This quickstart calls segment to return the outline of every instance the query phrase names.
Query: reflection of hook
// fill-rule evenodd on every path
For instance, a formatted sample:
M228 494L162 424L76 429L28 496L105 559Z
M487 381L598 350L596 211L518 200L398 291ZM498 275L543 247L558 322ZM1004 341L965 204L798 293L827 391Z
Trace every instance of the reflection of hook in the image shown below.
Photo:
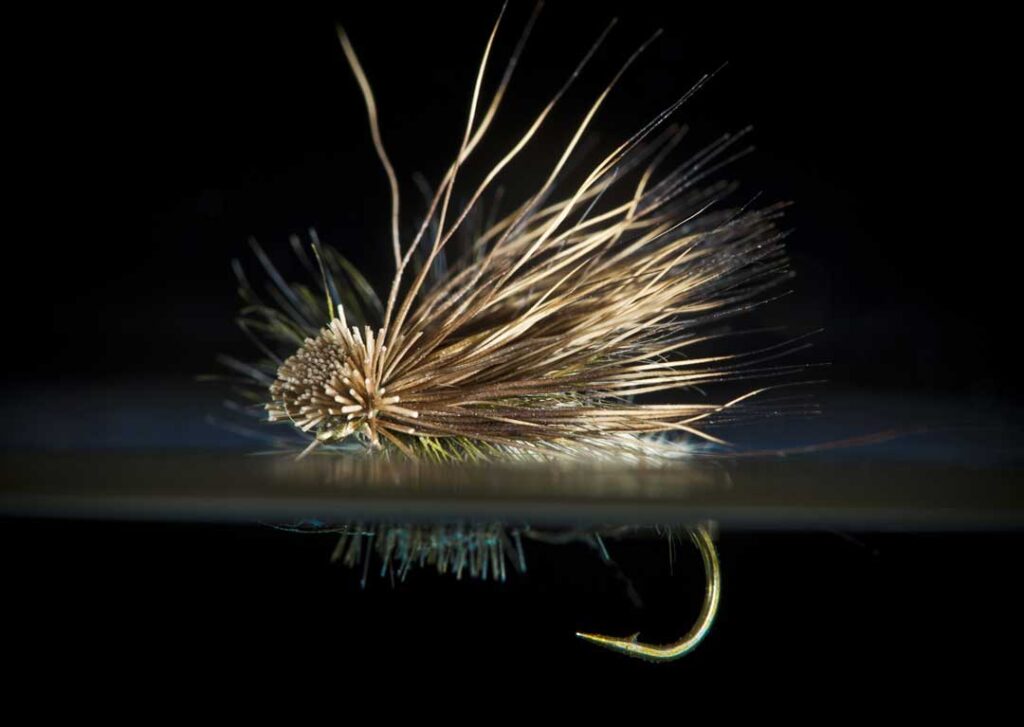
M610 649L635 657L652 661L668 661L676 659L692 651L708 632L715 617L719 605L721 590L720 566L716 550L708 526L702 525L688 533L700 551L704 564L706 583L705 599L696 622L689 632L678 641L664 645L650 645L637 641L638 633L626 638L609 637L603 635L577 632L577 636Z

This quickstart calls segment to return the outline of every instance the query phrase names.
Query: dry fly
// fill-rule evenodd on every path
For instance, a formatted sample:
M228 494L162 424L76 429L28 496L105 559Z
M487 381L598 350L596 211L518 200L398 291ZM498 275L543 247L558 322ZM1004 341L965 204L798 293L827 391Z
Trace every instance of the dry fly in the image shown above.
M496 183L525 148L537 140L547 120L608 35L612 22L504 156L479 180L463 181L463 167L481 144L498 113L540 6L526 25L492 95L483 97L503 8L483 49L460 145L430 199L425 217L412 234L402 236L398 177L385 150L373 90L348 36L339 26L338 39L365 100L371 138L391 189L390 248L396 273L382 297L344 257L311 234L310 254L296 238L292 246L320 289L286 282L258 244L253 249L270 279L265 292L257 292L236 262L244 308L240 323L267 356L259 364L225 361L250 379L253 401L263 403L269 421L287 423L309 438L300 456L357 448L379 457L448 462L507 460L663 461L685 455L696 441L724 444L708 427L755 409L761 387L725 401L658 402L658 395L726 381L788 374L801 368L775 361L801 347L793 341L750 352L693 355L721 335L715 324L766 302L769 290L789 275L779 222L782 205L757 209L729 203L734 186L706 180L747 150L739 147L745 133L724 135L676 164L667 163L685 135L671 117L710 77L706 75L605 156L572 187L564 188L564 174L619 80L659 33L629 56L587 110L526 199L480 231L467 234L471 219L494 194ZM413 564L428 563L443 571L505 577L505 560L521 564L520 533L497 526L400 527L347 525L335 556L353 565L369 560L372 540L380 558L403 575ZM587 637L635 655L659 658L685 653L704 635L718 602L718 563L705 528L690 533L704 556L709 589L701 621L680 643L664 648L591 635ZM454 204L457 183L468 201Z

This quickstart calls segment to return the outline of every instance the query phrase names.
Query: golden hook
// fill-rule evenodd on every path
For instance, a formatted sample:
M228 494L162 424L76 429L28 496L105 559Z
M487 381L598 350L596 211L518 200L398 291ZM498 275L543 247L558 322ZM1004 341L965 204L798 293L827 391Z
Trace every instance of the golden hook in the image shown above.
M679 658L693 650L701 641L710 629L719 605L721 590L721 578L719 561L709 528L703 524L688 532L699 550L703 559L706 582L705 599L696 622L689 632L676 642L664 645L650 645L638 641L638 633L626 638L611 637L603 635L577 632L577 636L586 640L630 656L652 661L670 661Z

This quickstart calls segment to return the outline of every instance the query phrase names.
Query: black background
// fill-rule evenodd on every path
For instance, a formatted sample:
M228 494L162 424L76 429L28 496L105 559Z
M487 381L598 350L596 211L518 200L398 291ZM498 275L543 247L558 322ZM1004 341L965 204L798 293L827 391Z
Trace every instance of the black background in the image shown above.
M44 24L27 73L16 76L17 102L8 112L27 132L12 142L14 157L25 159L25 236L10 246L20 258L11 304L27 312L8 321L24 353L4 361L19 377L177 375L209 367L210 350L248 351L231 323L236 301L229 259L250 257L245 242L252 235L285 262L288 235L312 228L383 281L387 279L388 189L370 143L361 98L336 41L334 22L344 21L375 87L386 145L403 183L407 231L424 209L411 177L417 171L434 183L460 141L476 68L498 7L493 3L388 7L385 3L349 3L324 13L180 11L63 16ZM477 178L540 109L612 17L621 21L538 141L504 179L511 200L529 191L539 170L547 169L582 113L631 51L659 27L666 31L621 82L591 127L600 135L591 159L634 131L708 72L729 64L678 116L694 129L684 151L751 124L757 153L722 173L743 183L738 198L795 202L788 216L794 269L793 297L775 306L771 319L797 332L825 328L817 341L836 381L850 387L1020 397L1007 342L1015 329L1013 228L996 224L1009 211L1017 169L1010 161L1009 103L1001 73L1010 57L996 20L854 7L817 12L743 12L670 3L550 3L543 12L487 147L465 178ZM500 70L533 5L513 3L494 52Z
M403 185L407 230L422 207L409 173L419 170L434 182L457 148L479 57L498 4L346 4L321 12L184 9L61 12L35 20L9 87L14 210L5 268L5 392L139 380L180 382L211 368L216 352L249 352L232 321L237 304L229 259L248 256L244 240L252 234L282 260L288 235L312 227L382 282L387 279L388 189L370 144L362 101L337 44L333 23L344 22L376 91L384 138ZM1016 585L1021 544L1019 535L723 534L727 589L721 621L701 651L671 668L628 663L573 641L572 630L587 628L668 636L687 624L699 574L640 574L652 609L632 612L588 551L533 559L541 564L530 579L503 589L423 577L394 591L381 582L360 594L355 577L325 564L332 545L323 539L254 528L9 521L3 524L9 598L24 625L26 673L44 680L61 675L54 652L80 668L96 653L114 659L110 678L135 682L315 674L341 684L359 675L387 682L441 677L452 681L493 674L495 696L531 688L531 678L598 674L672 689L738 680L779 682L792 700L809 683L870 695L921 674L952 684L971 676L998 690L994 655L1020 639ZM674 3L548 3L481 159L492 159L552 94L612 16L621 23L549 125L550 137L508 175L509 192L527 191L586 107L634 47L659 26L667 31L622 81L596 119L599 151L627 136L706 73L728 64L682 111L695 149L719 133L753 124L757 152L722 174L743 181L741 194L795 202L788 215L795 292L771 308L770 319L797 332L818 329L816 355L843 390L956 399L974 411L1018 405L1016 227L1003 222L1017 184L1002 73L1011 56L997 18L853 6L762 12ZM495 51L505 58L531 6L512 3ZM661 560L636 557L640 572ZM699 568L687 554L679 570Z

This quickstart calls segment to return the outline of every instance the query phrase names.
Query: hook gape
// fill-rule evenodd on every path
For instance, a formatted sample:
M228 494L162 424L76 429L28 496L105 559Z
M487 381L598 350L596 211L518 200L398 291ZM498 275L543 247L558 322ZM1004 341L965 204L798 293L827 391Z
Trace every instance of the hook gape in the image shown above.
M717 612L721 591L721 581L720 566L716 549L708 526L702 524L688 533L699 550L703 560L706 582L705 599L695 624L682 638L672 643L663 645L651 645L638 641L638 634L623 638L587 633L576 632L578 637L632 657L658 662L675 660L692 651L701 641L709 630Z

